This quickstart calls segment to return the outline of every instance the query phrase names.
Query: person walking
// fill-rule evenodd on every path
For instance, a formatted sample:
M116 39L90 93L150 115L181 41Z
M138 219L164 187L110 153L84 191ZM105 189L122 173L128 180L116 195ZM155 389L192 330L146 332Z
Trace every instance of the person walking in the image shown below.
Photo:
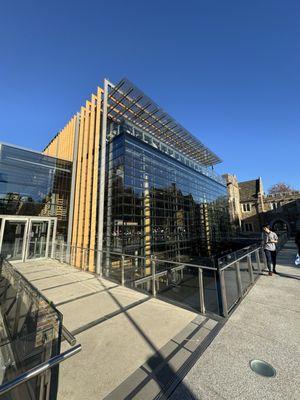
M271 265L273 265L273 273L277 274L276 269L276 257L277 259L276 245L278 241L278 237L276 233L271 231L270 226L268 225L264 225L263 228L263 247L267 262L268 269L269 271L269 275L272 276L272 272Z

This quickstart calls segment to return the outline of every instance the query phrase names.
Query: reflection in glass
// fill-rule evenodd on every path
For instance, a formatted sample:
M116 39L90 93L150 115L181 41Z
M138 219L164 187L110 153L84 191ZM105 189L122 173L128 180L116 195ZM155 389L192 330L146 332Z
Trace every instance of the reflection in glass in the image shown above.
M174 261L200 263L221 251L223 241L230 233L230 227L227 206L227 190L220 177L214 179L213 174L205 173L206 167L198 167L193 163L187 164L179 161L167 148L165 153L159 150L158 145L148 144L127 133L120 129L120 134L115 137L108 147L106 186L109 190L106 197L106 247L111 251L142 256L149 260L146 269L150 266L150 256L155 254L158 259L170 259Z
M58 231L62 236L66 236L70 191L72 162L67 161L47 156L41 153L30 151L7 145L0 144L0 214L11 215L41 216L50 217L57 217L58 221Z

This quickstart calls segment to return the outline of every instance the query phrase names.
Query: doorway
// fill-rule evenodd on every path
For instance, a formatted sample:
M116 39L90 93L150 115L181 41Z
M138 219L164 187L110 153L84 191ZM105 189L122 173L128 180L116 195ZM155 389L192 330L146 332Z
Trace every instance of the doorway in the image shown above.
M25 262L28 259L34 259L45 258L52 254L56 232L57 218L52 218L36 217L18 216L0 215L0 254L6 259L13 261L17 260Z

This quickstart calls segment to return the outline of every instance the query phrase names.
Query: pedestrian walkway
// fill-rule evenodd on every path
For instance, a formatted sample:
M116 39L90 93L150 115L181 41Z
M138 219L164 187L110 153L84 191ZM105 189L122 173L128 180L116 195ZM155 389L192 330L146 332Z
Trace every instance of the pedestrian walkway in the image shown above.
M219 322L159 300L104 279L99 279L87 272L81 271L53 260L33 260L29 262L14 264L24 276L55 304L62 313L64 325L75 335L82 348L81 352L60 366L59 391L58 400L69 400L102 399L107 397L114 400L125 398L125 391L132 398L147 400L153 399L158 392L169 390L179 382L183 369L195 362L194 357L202 352L219 330Z
M279 254L277 271L278 275L260 277L250 292L235 311L219 334L188 374L172 396L171 400L199 399L204 400L254 400L258 399L271 400L300 400L300 394L300 268L295 266L294 262L297 251L294 243L289 241ZM251 359L262 359L271 364L277 370L277 375L273 378L265 378L254 373L248 366Z

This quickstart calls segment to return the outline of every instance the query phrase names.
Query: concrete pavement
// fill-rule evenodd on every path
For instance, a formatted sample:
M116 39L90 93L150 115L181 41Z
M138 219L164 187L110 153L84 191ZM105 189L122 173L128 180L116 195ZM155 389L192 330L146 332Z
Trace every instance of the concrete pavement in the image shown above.
M182 309L103 279L98 279L93 275L52 260L39 260L14 264L41 292L54 302L63 315L64 324L76 337L78 342L82 344L82 352L61 364L60 371L58 400L73 400L102 399L117 387L142 365L153 358L172 338L178 334L192 321L197 317L195 313ZM68 346L63 342L63 349Z
M294 265L296 253L296 248L293 242L288 242L279 254L278 261L278 275L260 277L256 284L235 311L219 334L190 371L172 396L171 400L197 399L206 400L262 400L300 400L300 268ZM249 361L256 358L267 361L276 369L277 375L273 378L265 378L254 373L249 367Z

